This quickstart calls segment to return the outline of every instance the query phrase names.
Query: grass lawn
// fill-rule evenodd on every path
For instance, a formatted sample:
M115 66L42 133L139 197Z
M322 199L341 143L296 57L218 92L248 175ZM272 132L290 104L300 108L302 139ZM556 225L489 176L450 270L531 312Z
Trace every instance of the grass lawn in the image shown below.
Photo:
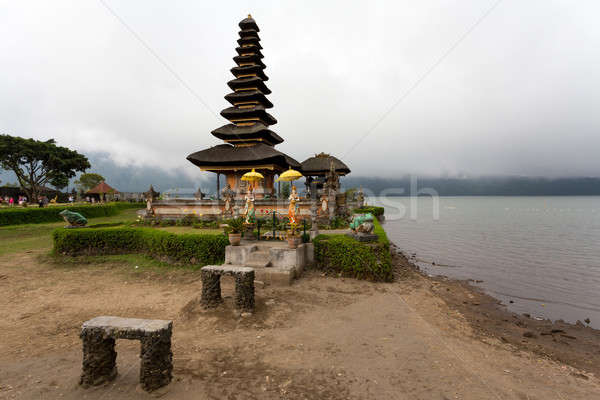
M0 227L0 256L27 251L40 250L49 250L52 246L52 233L54 229L65 226L65 222L50 223L15 225ZM125 209L116 216L93 218L89 219L88 226L92 226L102 224L110 224L134 222L137 217L135 209ZM214 234L222 233L222 229L195 229L191 227L164 227L159 229L178 234L188 233L195 234Z
M8 254L31 250L48 249L52 248L52 233L54 229L65 226L65 222L57 222L53 223L15 225L0 227L0 256ZM89 220L88 225L104 224L108 223L129 222L136 221L136 209L126 209L117 215L108 217L92 218Z

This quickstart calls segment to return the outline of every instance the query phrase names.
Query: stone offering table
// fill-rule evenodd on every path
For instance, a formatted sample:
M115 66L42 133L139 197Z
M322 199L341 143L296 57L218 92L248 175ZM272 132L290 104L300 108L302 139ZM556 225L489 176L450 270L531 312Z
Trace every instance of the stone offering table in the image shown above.
M249 312L253 312L255 304L254 293L254 280L255 276L254 269L248 267L229 265L217 265L215 266L206 266L201 268L202 288L201 302L203 306L208 308L215 307L222 302L220 281L221 275L230 275L234 277L235 281L235 303L238 310Z
M169 384L172 378L172 356L171 347L172 321L125 318L110 316L100 316L87 321L83 324L80 336L83 341L83 367L80 384L84 386L97 385L113 380L117 375L115 343L115 339L141 340L141 350L140 383L144 390L150 391Z

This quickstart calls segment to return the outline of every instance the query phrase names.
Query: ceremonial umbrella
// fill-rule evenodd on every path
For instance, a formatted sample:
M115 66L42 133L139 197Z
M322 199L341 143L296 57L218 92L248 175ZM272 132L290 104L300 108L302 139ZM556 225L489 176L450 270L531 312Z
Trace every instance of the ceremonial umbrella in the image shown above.
M281 174L276 181L294 181L303 177L303 175L299 172L295 170L291 169L291 166L290 169Z
M245 181L254 182L264 179L264 176L260 173L255 171L255 169L252 169L251 171L244 174L241 178L241 180Z

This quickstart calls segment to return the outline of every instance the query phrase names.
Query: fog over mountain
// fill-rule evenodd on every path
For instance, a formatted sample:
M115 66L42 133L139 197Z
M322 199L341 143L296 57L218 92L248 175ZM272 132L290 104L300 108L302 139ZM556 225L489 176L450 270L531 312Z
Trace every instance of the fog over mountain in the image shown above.
M499 176L473 177L459 177L401 176L394 178L368 177L351 175L341 178L341 186L345 189L362 187L367 196L380 195L390 196L429 195L434 192L442 196L487 195L600 195L600 178L583 177L561 178ZM110 185L123 192L145 192L151 184L159 191L175 190L190 194L201 188L202 192L213 195L216 190L216 175L208 174L191 177L180 168L173 170L166 170L156 166L117 165L107 153L92 153L87 155L93 167L87 172L95 172L104 176ZM13 174L0 170L0 186L9 183L15 183L16 179ZM305 191L303 181L299 181L297 185L301 191ZM70 188L74 187L72 178ZM221 188L225 184L221 180Z
M222 97L228 93L239 22L250 12L259 24L274 116L280 121L271 128L286 140L277 148L300 161L321 151L332 153L348 164L354 175L393 178L407 174L426 176L543 176L547 177L600 176L600 113L596 110L600 100L600 31L598 2L530 1L383 1L273 2L269 1L183 2L106 0L87 2L59 0L47 3L0 2L0 51L4 54L0 79L0 133L39 139L55 138L59 145L74 148L96 160L93 170L105 170L116 187L142 191L149 184L197 187L215 176L201 172L185 159L188 154L219 143L209 132L227 122L217 113L229 105Z

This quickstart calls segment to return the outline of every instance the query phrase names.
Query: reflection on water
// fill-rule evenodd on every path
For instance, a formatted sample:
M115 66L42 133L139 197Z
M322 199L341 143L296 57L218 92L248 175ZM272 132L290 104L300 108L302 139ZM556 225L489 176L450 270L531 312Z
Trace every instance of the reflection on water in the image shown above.
M401 197L381 199L373 199L371 203L386 206L386 222L384 226L391 240L410 256L414 254L420 267L431 274L438 274L460 279L483 280L479 284L489 293L502 300L511 310L536 316L573 322L590 318L595 328L600 328L600 197L594 196L574 197L441 197L439 203L439 219L434 219L435 212L431 197L422 197L413 200Z

